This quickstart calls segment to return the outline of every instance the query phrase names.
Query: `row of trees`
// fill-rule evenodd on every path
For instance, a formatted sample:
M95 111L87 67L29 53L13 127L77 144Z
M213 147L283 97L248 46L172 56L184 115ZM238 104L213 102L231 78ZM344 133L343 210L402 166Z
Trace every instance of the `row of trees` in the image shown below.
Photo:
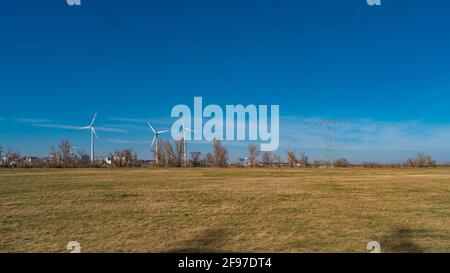
M102 167L110 165L116 167L139 167L143 165L143 161L138 160L137 153L130 149L117 150L105 158L95 160L91 162L90 158L84 150L75 150L69 140L63 140L56 146L52 146L47 157L43 157L39 158L35 157L22 156L18 151L9 151L5 153L0 145L0 167L16 167L29 168L33 167L50 168L67 168L90 167Z
M250 144L247 151L247 157L240 158L235 163L230 164L239 167L271 167L275 166L300 167L304 168L311 167L319 168L320 167L333 167L342 168L353 167L376 168L423 168L436 167L439 165L430 156L420 152L415 158L411 158L403 163L395 163L385 164L373 162L365 162L361 164L352 164L345 158L341 158L337 159L332 162L327 162L319 160L309 161L309 157L304 153L297 154L295 151L286 151L286 160L282 162L279 155L268 152L261 153L258 149L256 145ZM220 140L213 140L213 153L206 153L204 157L200 152L191 152L187 165L193 167L224 167L230 165L228 162L228 151L222 145ZM152 151L155 157L158 157L159 167L182 167L184 161L183 156L184 142L181 140L175 142L175 147L169 141L163 141L160 145L157 154L156 149Z
M0 147L0 167L11 166L11 162L15 162L21 158L21 156L19 152L15 150L9 150L9 151L5 153L1 145Z
M174 146L170 141L165 140L158 142L158 147L153 150L154 157L159 167L182 167L183 165L195 167L226 167L228 164L228 153L227 149L223 147L221 141L215 139L213 142L213 151L206 154L203 158L201 152L191 152L187 162L184 156L185 143L183 139L174 142Z
M0 167L58 167L65 168L88 167L96 166L97 167L109 166L118 167L140 167L146 165L147 162L138 159L137 153L131 149L117 150L104 159L96 160L92 163L85 151L78 149L76 153L69 140L62 140L56 147L52 146L49 152L49 156L41 158L23 157L18 151L10 150L5 153L0 145ZM310 162L308 156L304 153L297 154L295 151L286 151L286 159L283 163L277 154L266 152L261 153L256 146L252 144L248 146L247 157L241 158L231 165L242 167L271 167L275 166L300 167L304 168L330 166L342 168L351 167L378 168L384 167L399 168L425 168L436 167L439 165L430 156L420 152L415 158L410 158L403 163L387 164L383 164L375 162L365 162L361 164L351 164L347 159L343 158L337 159L332 162L326 162L318 160ZM158 147L152 151L156 160L153 165L160 167L180 167L184 166L197 167L225 167L229 165L229 158L227 149L222 146L221 140L214 140L212 152L207 153L203 156L199 151L191 152L186 161L184 153L185 146L184 139L172 143L166 140L158 142Z

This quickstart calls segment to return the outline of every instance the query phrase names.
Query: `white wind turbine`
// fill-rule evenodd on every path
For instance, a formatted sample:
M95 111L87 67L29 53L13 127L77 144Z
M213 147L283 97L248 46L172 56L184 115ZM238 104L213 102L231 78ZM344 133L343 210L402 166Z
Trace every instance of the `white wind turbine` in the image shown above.
M151 146L151 148L156 141L156 145L155 150L156 154L155 158L156 164L158 164L158 160L159 156L158 151L158 138L159 134L165 133L169 131L168 130L156 131L152 126L149 121L147 123L152 131L154 136L152 141Z
M185 126L184 121L184 119L182 123L183 131L183 138L184 150L183 148L184 152L184 163L186 168L187 166L187 152L186 135L186 131L190 132L194 132L195 131Z
M95 130L94 123L96 119L97 114L96 112L90 124L90 125L79 128L82 129L89 129L91 132L91 154L90 152L91 163L95 162L94 161L94 135L97 139L98 137Z

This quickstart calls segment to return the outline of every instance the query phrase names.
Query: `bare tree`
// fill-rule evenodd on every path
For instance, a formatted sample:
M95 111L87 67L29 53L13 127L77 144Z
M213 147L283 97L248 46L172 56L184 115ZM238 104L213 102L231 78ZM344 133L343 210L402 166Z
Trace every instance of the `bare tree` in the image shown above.
M343 168L351 167L349 166L351 165L350 162L345 158L339 158L341 159L336 159L333 164L334 167Z
M72 146L69 140L62 140L58 145L60 157L61 157L64 169L65 168L66 168L70 165L72 157L71 153L72 149Z
M90 162L89 157L89 156L83 149L79 149L77 152L78 156L77 160L78 162L77 166L83 165L89 162Z
M272 158L271 162L272 160L272 165L275 163L277 163L278 166L281 166L279 165L280 161L280 156L278 154L274 154L274 152L271 156Z
M204 165L208 167L212 167L214 164L214 155L212 153L208 153L205 155L204 164Z
M213 154L214 162L213 166L216 167L226 167L228 162L228 153L227 149L223 147L220 140L214 139L213 144L214 151Z
M177 162L176 155L174 151L173 152L173 148L172 144L168 141L164 141L163 144L163 149L160 149L161 153L161 159L162 166L169 167L175 167Z
M438 166L437 165L436 161L432 159L432 157L424 153L420 153L417 155L417 159L416 159L418 167L423 168L434 167Z
M124 149L122 150L116 150L114 153L110 154L111 160L114 167L133 167L138 166L137 155L138 154L131 149Z
M124 163L123 161L122 155L120 150L117 150L110 154L111 162L112 166L117 167L122 167Z
M4 162L3 157L4 157L3 152L4 154L2 146L0 144L0 167L2 167Z
M258 166L258 157L260 152L258 150L256 146L257 145L250 144L248 147L248 162L250 167L254 167Z
M137 154L131 149L125 149L121 150L116 150L114 153L110 154L111 160L112 165L115 167L132 167L136 166L137 162Z
M184 160L184 152L185 146L184 138L181 139L176 141L175 140L175 144L176 152L175 150L176 163L176 167L180 167L183 166Z
M298 163L301 167L305 168L308 167L309 163L309 159L308 156L305 155L305 153L301 153L300 156L300 160L299 158Z
M152 150L152 152L153 154L158 167L163 166L165 166L164 157L163 159L165 141L157 141L156 144L158 146L156 149L156 145Z
M200 167L202 163L201 160L201 153L199 152L191 152L191 156L190 165L193 167Z
M53 167L58 167L60 162L60 156L58 152L54 146L51 146L50 149L49 153L50 159L50 166Z
M19 151L15 150L9 150L6 156L8 163L10 167L19 167L20 162L18 161L21 159L21 155Z
M125 163L125 167L133 167L137 161L137 153L135 152L130 148L126 149L125 148L122 152Z
M412 168L416 167L416 163L414 159L410 158L408 159L407 159L403 165L406 167L411 168Z
M296 159L295 151L287 151L287 162L289 167L293 167L296 166L297 162L297 157Z
M321 161L319 160L315 160L313 161L313 165L315 168L319 168L322 164L323 165Z
M263 166L268 167L272 165L273 161L272 162L272 157L270 152L264 152L262 158L262 160Z
M419 153L415 158L411 158L407 160L404 164L405 167L428 168L431 167L436 167L437 165L436 161L432 159L432 157L424 153Z

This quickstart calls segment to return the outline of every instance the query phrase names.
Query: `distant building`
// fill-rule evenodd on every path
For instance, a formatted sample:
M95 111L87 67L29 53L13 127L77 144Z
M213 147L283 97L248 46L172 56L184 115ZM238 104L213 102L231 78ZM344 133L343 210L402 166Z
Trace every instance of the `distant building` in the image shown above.
M21 159L22 162L31 163L39 162L40 158L39 157L31 156L27 156L29 157L25 157Z
M146 165L152 165L150 166L156 165L156 160L147 160L143 163Z
M104 163L108 165L112 165L112 158L110 157L105 157L103 160Z

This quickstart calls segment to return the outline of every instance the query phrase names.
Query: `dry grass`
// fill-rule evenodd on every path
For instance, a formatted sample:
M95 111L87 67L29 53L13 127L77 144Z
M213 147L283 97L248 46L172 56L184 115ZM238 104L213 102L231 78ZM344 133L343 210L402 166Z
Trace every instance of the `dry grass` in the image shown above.
M366 252L366 243L372 240L380 241L383 252L450 252L450 169L401 170L391 169L335 169L331 170L273 169L131 169L125 170L107 169L43 170L38 169L16 170L1 169L0 174L0 252L66 252L67 241L80 241L83 252L317 252Z

